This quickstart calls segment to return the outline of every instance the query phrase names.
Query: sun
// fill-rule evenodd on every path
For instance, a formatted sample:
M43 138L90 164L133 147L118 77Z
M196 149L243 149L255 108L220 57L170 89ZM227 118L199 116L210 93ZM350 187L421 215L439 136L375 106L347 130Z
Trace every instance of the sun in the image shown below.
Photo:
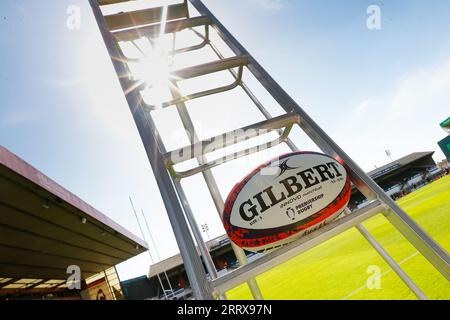
M132 75L135 80L139 80L143 82L147 88L154 88L163 85L169 85L170 75L170 67L173 62L172 56L161 46L159 42L154 42L150 51L151 52L146 52L146 56L139 60L136 67Z

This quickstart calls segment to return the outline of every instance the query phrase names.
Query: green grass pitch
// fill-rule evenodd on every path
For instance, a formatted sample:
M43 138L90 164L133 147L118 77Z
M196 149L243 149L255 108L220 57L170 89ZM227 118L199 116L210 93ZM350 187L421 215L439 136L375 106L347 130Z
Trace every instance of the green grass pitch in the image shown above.
M416 299L416 297L396 274L391 269L356 229L353 228L297 257L261 275L257 279L265 299L334 299ZM377 215L363 224L387 250L430 299L450 299L450 284L434 268L382 215ZM447 176L401 199L398 203L408 214L446 250L450 252L450 176ZM371 274L367 273L370 266L377 266L381 271L380 289L368 289L367 281ZM246 285L242 285L226 293L229 299L252 299L251 295Z

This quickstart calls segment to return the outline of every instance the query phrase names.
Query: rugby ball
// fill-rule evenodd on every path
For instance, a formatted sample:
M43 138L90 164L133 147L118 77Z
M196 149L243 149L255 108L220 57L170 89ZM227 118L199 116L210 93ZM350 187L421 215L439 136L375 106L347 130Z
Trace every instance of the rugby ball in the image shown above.
M226 201L222 218L225 229L230 239L241 248L253 252L267 252L287 244L329 223L342 213L350 200L351 190L350 178L342 164L330 156L314 152L296 152L281 156L260 166L247 176L233 188Z

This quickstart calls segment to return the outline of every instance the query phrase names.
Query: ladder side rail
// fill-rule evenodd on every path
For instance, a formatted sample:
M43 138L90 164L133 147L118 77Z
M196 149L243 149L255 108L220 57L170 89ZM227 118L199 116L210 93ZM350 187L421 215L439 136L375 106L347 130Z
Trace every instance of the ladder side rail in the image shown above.
M186 214L187 220L190 226L200 251L209 274L212 279L216 279L218 276L217 270L211 255L207 246L202 236L200 229L183 188L180 180L172 175L172 180L173 182ZM225 295L222 297L226 299Z
M214 263L206 244L203 240L202 235L197 222L191 208L186 196L183 188L179 180L173 179L173 182L176 190L181 201L181 203L185 211L186 217L195 239L199 248L200 253L204 260L205 265L210 276L214 279L218 277L217 271Z
M250 61L247 67L286 112L294 112L300 115L301 119L300 125L304 131L318 146L322 151L334 157L343 161L356 187L370 200L378 198L390 207L390 210L385 212L385 216L410 243L445 277L450 281L450 258L447 252L435 241L402 209L334 142L281 87L249 53L218 20L200 0L189 0L201 15L208 15L212 21L212 27L217 31L219 35L236 55L247 55Z
M188 225L186 221L173 184L165 165L162 160L161 153L158 148L155 126L151 118L146 116L145 112L141 106L139 94L134 90L129 92L129 88L134 84L124 76L128 73L127 67L124 62L120 61L123 56L119 48L112 35L108 30L104 17L98 4L97 0L89 0L91 7L107 49L123 90L128 93L125 96L139 132L145 148L148 158L153 170L171 225L184 262L186 272L190 281L196 299L209 300L213 299L213 294L200 258L197 253L196 247L191 235Z

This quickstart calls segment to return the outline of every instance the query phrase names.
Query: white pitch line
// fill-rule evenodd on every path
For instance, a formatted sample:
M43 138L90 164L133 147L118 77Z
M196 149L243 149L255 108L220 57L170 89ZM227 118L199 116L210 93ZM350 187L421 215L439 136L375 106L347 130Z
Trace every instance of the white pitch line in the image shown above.
M362 286L353 291L349 294L341 299L342 300L346 300L360 291L366 288L367 288L367 284L366 284ZM415 257L415 256L419 254L420 253L416 251L416 252L412 254L398 263L400 265ZM384 272L379 276L380 278L393 271L390 267L388 270Z

